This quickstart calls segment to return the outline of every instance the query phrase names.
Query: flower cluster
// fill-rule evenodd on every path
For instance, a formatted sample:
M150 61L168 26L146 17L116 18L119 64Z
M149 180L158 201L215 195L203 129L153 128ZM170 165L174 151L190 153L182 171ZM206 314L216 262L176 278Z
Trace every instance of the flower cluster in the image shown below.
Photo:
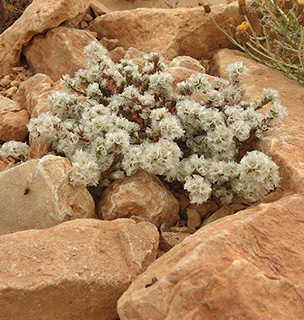
M242 62L236 62L227 68L227 75L230 81L219 78L209 79L203 74L198 73L178 84L178 91L172 88L173 79L158 55L152 54L145 55L145 64L141 69L131 61L123 60L116 65L107 56L105 51L98 43L94 42L84 49L88 58L86 67L78 71L74 77L64 76L62 82L64 89L51 95L48 102L50 112L31 119L28 128L33 138L40 142L51 142L54 153L66 156L71 162L74 170L71 176L72 183L93 186L106 186L114 179L133 174L137 169L143 169L152 174L159 175L168 182L179 181L189 193L190 200L195 203L202 203L214 196L224 203L229 203L235 195L241 196L250 201L257 201L277 186L279 179L277 166L262 152L252 151L252 145L273 122L276 118L281 118L287 111L280 105L278 93L274 90L264 90L262 102L243 101L244 89L237 77L247 74L247 69ZM271 106L264 116L257 110L270 102ZM201 101L192 96L198 92L201 96Z

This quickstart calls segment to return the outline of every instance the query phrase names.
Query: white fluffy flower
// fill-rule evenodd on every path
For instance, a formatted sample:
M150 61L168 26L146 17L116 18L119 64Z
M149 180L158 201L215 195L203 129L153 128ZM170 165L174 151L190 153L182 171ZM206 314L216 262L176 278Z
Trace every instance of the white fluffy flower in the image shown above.
M231 64L226 68L226 72L229 78L232 79L236 78L241 75L247 75L248 73L248 69L241 60L236 62Z
M54 116L49 113L42 113L44 114L40 114L37 118L31 118L31 119L27 126L28 129L33 138L38 142L51 142L56 139L57 130L57 126L58 126L60 122L60 118L56 116Z
M27 158L29 151L29 146L25 143L14 141L10 141L3 144L0 149L0 156L4 159L6 159L10 157L16 158L22 160L20 161L25 161Z
M184 185L184 189L188 191L191 202L192 203L201 204L205 202L209 199L210 196L212 191L210 182L202 177L198 175L193 175L193 176L186 178L186 181Z
M93 155L86 151L80 150L76 150L75 154L70 158L72 165L73 169L72 173L70 177L72 182L75 184L94 186L96 186L98 183L100 175L100 170L97 163L97 159Z

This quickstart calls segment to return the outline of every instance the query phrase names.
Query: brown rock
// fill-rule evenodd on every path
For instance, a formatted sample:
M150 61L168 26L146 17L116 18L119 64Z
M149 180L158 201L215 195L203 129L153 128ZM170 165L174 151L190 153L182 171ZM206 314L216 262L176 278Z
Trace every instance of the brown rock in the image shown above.
M178 219L179 203L175 198L159 179L142 170L138 170L134 175L117 180L108 187L101 200L98 211L100 216L101 216L106 220L113 220L119 218L129 217L133 215L145 217L143 218L159 227L162 223L173 224Z
M29 42L34 35L41 33L46 30L56 27L66 20L73 18L80 12L85 11L89 4L89 0L59 0L55 1L41 0L36 0L26 9L21 17L9 28L0 35L0 76L4 74L9 73L11 68L18 63L22 48L25 44Z
M15 140L18 141L24 141L26 138L28 133L26 125L28 124L29 120L29 116L27 111L25 110L20 110L22 111L14 112L9 112L9 111L1 114L0 117L0 140L5 141Z
M129 219L121 219L111 222L92 219L79 219L74 221L70 221L46 230L30 230L0 237L0 319L23 319L64 320L68 319L87 320L112 320L117 319L116 303L121 294L128 288L129 284L155 260L158 246L158 233L156 227L146 222L137 224Z
M113 62L118 63L120 62L120 60L124 59L125 54L126 50L121 47L118 47L113 50L109 52L109 56L112 60Z
M229 206L227 205L225 205L223 206L215 212L203 222L202 226L204 226L210 223L227 216L230 215L234 214L234 210Z
M73 75L77 70L85 66L86 58L83 52L85 46L96 40L90 33L82 30L72 29L65 27L58 27L47 32L46 36L40 35L34 37L30 43L25 47L24 51L28 64L35 73L42 73L48 75L55 81L61 78L62 75L67 74Z
M175 58L169 63L169 67L181 67L192 70L202 73L205 73L205 69L197 60L192 58L188 56L179 56Z
M84 186L72 186L68 178L72 168L68 160L64 158L49 155L40 160L32 160L19 165L9 170L0 173L0 186L5 186L0 193L0 234L10 233L22 230L44 228L48 228L70 219L94 217L94 202L91 196Z
M172 59L177 56L184 55L200 59L203 57L209 56L212 51L221 47L232 46L225 35L221 32L204 12L203 8L199 7L191 9L182 8L178 9L142 9L112 12L97 18L91 23L90 29L98 33L99 38L105 37L111 39L118 39L125 49L132 47L144 52L157 52L162 54L168 59ZM236 3L229 5L221 5L213 7L213 13L216 20L223 28L229 28L230 24L236 25L243 20L238 13L238 7Z
M190 235L189 233L173 232L162 232L160 238L160 249L165 252L169 251L170 250L175 246L179 244L186 238Z
M121 320L176 319L180 320L197 319L219 320L236 319L249 320L262 319L302 320L304 311L303 300L303 293L297 289L302 287L304 283L303 263L304 237L302 224L304 207L304 199L302 195L291 195L272 203L254 206L238 214L211 224L201 229L155 261L144 273L137 278L123 295L118 302L118 312ZM159 280L152 286L145 288L145 284L155 277Z
M200 227L201 223L201 217L199 213L196 209L191 208L187 208L187 225L190 229L195 230Z

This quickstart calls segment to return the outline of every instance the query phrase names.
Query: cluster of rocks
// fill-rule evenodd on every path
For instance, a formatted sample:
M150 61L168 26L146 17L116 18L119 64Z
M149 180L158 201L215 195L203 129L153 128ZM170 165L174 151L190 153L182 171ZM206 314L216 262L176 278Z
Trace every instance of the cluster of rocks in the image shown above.
M152 9L112 12L102 2L62 0L51 6L47 0L35 0L13 26L0 35L0 144L9 140L28 141L30 146L30 160L19 165L0 161L0 319L45 319L114 320L119 316L121 320L207 319L302 319L303 307L304 264L302 223L304 219L304 165L304 139L300 117L304 112L303 87L277 72L250 60L247 56L237 51L228 49L214 50L231 45L213 24L202 8L164 10ZM59 78L64 74L72 74L86 63L83 48L92 41L99 41L108 51L109 56L116 62L126 57L141 66L144 53L154 51L162 53L177 84L197 72L206 73L206 59L210 60L218 76L225 77L225 67L231 63L242 59L251 71L249 77L242 79L250 97L260 98L261 89L271 87L280 91L283 104L289 108L290 117L271 131L259 145L259 149L272 156L279 166L282 179L280 187L260 204L250 207L241 199L235 198L231 205L221 206L212 200L202 205L190 204L186 194L164 184L160 179L142 171L116 181L104 191L96 204L86 187L71 185L69 178L72 168L68 159L48 154L51 145L38 143L29 136L26 126L30 118L48 111L47 96L60 88ZM214 17L224 27L241 21L236 3L212 7ZM21 55L25 56L26 64L22 63Z

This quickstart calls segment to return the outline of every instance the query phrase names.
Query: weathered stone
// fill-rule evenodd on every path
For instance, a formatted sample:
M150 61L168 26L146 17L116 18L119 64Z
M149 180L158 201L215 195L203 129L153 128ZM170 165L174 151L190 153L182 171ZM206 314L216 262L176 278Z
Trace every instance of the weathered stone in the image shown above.
M118 47L113 50L109 52L109 56L112 60L113 62L118 63L119 63L121 59L124 59L125 54L126 50L121 47Z
M73 75L79 69L84 67L86 63L86 58L83 51L85 46L96 40L90 33L83 30L72 29L65 27L59 27L48 31L46 35L36 35L24 49L24 53L28 63L32 70L36 73L42 73L48 75L55 81L60 79L62 75L66 74Z
M0 114L0 140L5 141L15 140L18 141L23 141L26 139L28 132L26 124L27 125L29 121L29 116L27 111L26 110L22 110L20 111L12 112L8 111L4 113Z
M179 56L175 58L169 63L169 67L181 67L192 70L202 73L205 73L205 69L197 60L192 58L188 56Z
M118 302L118 312L121 320L131 320L198 319L218 320L235 319L249 320L258 319L285 319L302 320L304 309L303 303L304 295L301 289L304 284L304 274L303 270L304 258L303 254L304 246L303 222L304 218L304 199L302 195L291 195L270 204L261 204L245 210L241 213L208 225L198 231L155 261L144 273L137 278L123 295ZM158 279L156 283L146 289L145 285L154 277Z
M138 170L134 175L117 180L108 187L101 200L98 211L100 216L101 216L106 220L113 220L119 218L126 218L134 215L144 217L145 219L159 227L162 223L173 224L178 219L179 203L171 193L162 183L158 178L153 176L142 170Z
M211 215L211 216L204 220L202 226L204 226L210 223L227 216L230 215L234 214L234 210L229 206L227 205L225 205L223 206Z
M200 59L209 56L213 50L223 47L232 46L227 38L216 26L205 12L203 8L199 7L191 9L184 8L176 9L149 9L151 10L142 9L112 12L103 16L97 18L90 24L90 29L98 33L99 38L105 37L109 39L118 39L125 49L132 47L144 52L157 52L162 54L168 59L172 59L177 56L184 55ZM238 13L238 7L236 3L229 5L221 5L213 7L213 13L216 21L224 28L229 28L230 24L235 25L242 21L242 17Z
M165 252L169 251L170 250L175 246L181 243L184 239L190 235L189 233L175 232L162 232L160 238L160 249Z
M59 0L55 1L41 0L35 0L27 8L19 19L9 28L0 35L0 76L9 73L12 67L18 64L23 45L28 43L35 34L39 34L46 30L59 26L63 22L74 17L79 13L85 11L89 4L89 0Z
M30 230L0 237L0 319L26 319L61 320L65 319L90 320L112 320L117 319L116 303L121 294L128 288L129 284L155 260L158 246L158 233L156 227L147 222L137 224L129 219L121 219L111 222L94 219L77 219L46 230Z
M42 228L48 228L67 220L78 218L85 218L94 217L94 202L91 196L84 186L74 186L70 183L69 178L72 168L68 160L64 158L49 155L39 160L31 160L6 171L0 172L0 186L3 186L0 193L0 234L4 234L22 230Z

